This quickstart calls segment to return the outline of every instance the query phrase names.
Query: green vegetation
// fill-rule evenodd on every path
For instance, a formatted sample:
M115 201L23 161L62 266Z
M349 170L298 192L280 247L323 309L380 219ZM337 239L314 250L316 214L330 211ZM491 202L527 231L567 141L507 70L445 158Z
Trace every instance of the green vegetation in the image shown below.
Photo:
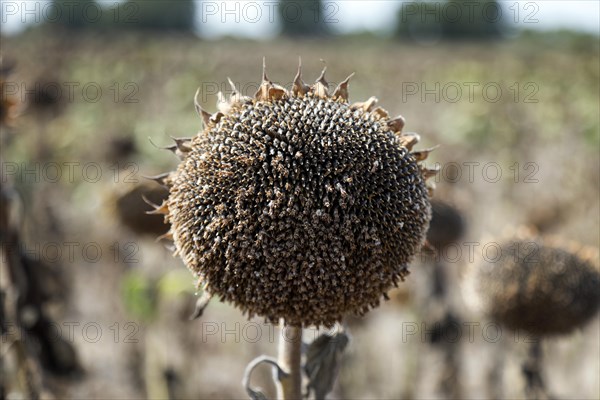
M500 3L495 0L484 0L475 2L467 0L451 0L447 1L411 1L403 3L398 13L397 27L396 34L401 37L411 38L415 40L424 40L437 38L450 39L487 39L499 37L507 28Z
M282 34L290 37L313 36L322 36L328 33L328 29L326 23L327 16L325 10L322 0L280 0L277 8L279 13Z
M118 28L128 30L183 31L193 31L195 22L195 5L194 0L127 0L121 3L111 3L107 5L95 0L54 0L58 12L55 19L53 14L49 21L50 25L57 25L72 30L104 30Z

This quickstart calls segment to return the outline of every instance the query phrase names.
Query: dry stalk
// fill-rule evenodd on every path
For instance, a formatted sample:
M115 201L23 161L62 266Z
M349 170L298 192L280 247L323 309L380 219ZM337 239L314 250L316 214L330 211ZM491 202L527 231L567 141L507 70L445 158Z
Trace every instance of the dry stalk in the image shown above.
M278 363L280 367L286 374L280 377L277 385L278 399L287 400L298 400L302 398L301 390L302 386L301 363L302 328L294 326L286 326L282 323L278 354Z

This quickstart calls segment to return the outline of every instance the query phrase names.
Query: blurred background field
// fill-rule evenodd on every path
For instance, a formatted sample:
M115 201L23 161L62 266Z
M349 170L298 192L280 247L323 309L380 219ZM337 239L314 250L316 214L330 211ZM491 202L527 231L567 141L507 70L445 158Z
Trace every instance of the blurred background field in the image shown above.
M487 40L440 40L430 43L366 33L308 36L284 35L266 40L225 37L207 40L185 31L75 30L61 26L40 26L15 36L2 36L2 65L15 64L6 89L19 101L20 115L10 126L2 128L3 185L9 182L19 194L24 248L50 271L53 278L44 281L54 296L44 306L60 332L74 346L79 373L41 370L44 387L57 398L241 398L245 395L240 383L246 363L260 354L275 354L277 331L260 320L247 321L232 307L213 301L199 320L189 321L195 302L194 282L180 260L155 239L162 227L138 215L145 206L137 192L159 200L165 195L144 177L174 169L178 161L172 153L156 148L172 144L171 137L193 136L202 126L193 108L193 95L200 86L202 106L214 112L218 89L230 94L228 76L250 96L260 83L262 58L266 56L269 78L290 87L301 55L305 81L316 79L325 63L331 87L355 71L350 87L350 100L359 101L374 95L392 115L401 114L408 120L405 130L419 132L422 148L440 145L427 162L440 167L435 197L452 204L463 213L467 231L452 251L438 255L445 262L449 300L463 322L457 352L459 377L448 376L442 346L429 343L444 306L432 301L433 270L425 255L417 256L407 281L379 308L350 324L351 339L332 398L445 398L450 392L461 398L488 398L499 385L503 398L524 398L524 382L520 370L527 346L526 339L491 324L465 306L459 281L470 264L468 243L474 243L476 259L486 244L522 225L597 248L600 238L600 115L600 44L598 35L563 31L523 32ZM549 390L559 399L597 399L600 395L600 322L597 317L588 326L570 336L546 342L546 374ZM272 391L266 366L255 383ZM17 383L11 386L12 398L26 398ZM19 375L7 368L4 379ZM454 381L452 390L443 387Z

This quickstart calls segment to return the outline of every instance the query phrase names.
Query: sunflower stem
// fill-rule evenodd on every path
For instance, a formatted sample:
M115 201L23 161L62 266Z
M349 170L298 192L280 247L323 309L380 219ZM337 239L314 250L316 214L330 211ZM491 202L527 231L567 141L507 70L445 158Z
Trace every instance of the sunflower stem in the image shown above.
M540 338L536 338L536 340L530 344L528 358L523 365L522 370L526 380L526 394L529 399L542 400L546 400L549 398L545 384L545 383L542 377L542 367L543 363L542 354L542 344Z
M285 325L282 319L281 326L281 333L278 352L278 363L281 368L286 374L280 377L277 385L278 399L283 400L298 400L302 399L301 388L302 381L301 368L301 357L302 329L301 327Z

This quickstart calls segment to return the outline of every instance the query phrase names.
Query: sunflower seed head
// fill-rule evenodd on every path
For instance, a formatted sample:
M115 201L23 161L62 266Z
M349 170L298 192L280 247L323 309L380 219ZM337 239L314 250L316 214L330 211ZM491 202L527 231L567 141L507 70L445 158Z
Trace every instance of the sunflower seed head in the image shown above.
M407 265L423 244L430 217L430 207L425 177L429 173L416 162L426 157L426 152L416 158L410 151L416 141L414 136L404 139L396 134L385 110L375 106L376 97L350 106L347 102L348 77L330 97L324 72L310 88L302 81L300 65L291 92L271 82L263 69L263 81L254 98L236 104L230 99L230 107L210 118L205 130L184 145L190 149L176 171L169 175L170 193L167 205L175 246L185 263L204 283L208 292L234 304L250 316L261 315L274 322L283 317L291 325L331 325L349 313L360 315L377 306L382 296L408 274Z

